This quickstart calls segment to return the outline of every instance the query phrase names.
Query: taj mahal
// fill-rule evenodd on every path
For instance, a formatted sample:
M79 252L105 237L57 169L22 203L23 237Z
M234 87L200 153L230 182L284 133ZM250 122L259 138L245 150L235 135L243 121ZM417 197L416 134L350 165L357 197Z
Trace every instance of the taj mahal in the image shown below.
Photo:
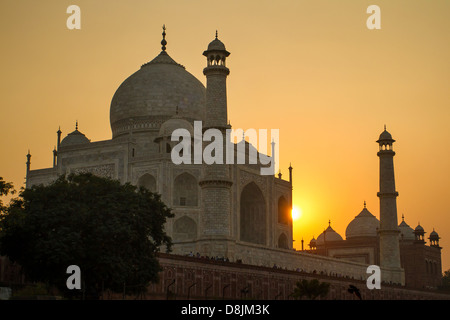
M63 174L87 172L144 187L151 191L161 194L161 198L175 215L166 222L165 229L174 244L172 254L182 256L190 253L225 258L230 261L249 265L271 267L275 264L293 270L317 271L366 280L368 265L379 265L383 282L418 287L434 287L439 284L441 272L441 249L436 231L430 233L430 245L426 245L425 232L420 226L413 230L404 220L398 224L394 170L394 138L385 128L376 141L379 147L378 153L380 181L378 193L380 204L378 218L369 211L365 203L362 210L348 226L345 240L333 230L330 223L325 231L309 243L309 249L297 250L293 248L293 224L291 215L293 182L291 165L287 181L279 175L260 175L265 163L201 164L174 164L171 157L172 150L178 142L170 139L174 130L183 128L194 136L194 121L202 121L202 130L215 129L224 134L231 126L227 114L227 78L231 72L226 63L230 55L217 33L204 52L206 86L170 57L167 50L166 31L164 27L161 44L161 52L122 82L112 97L110 109L111 140L91 141L76 124L74 131L63 137L61 129L57 131L57 145L53 153L53 166L42 169L31 169L31 154L27 155L26 186L50 183ZM232 145L237 154L242 151L247 155L256 150L252 144L244 139ZM202 149L209 145L203 142Z

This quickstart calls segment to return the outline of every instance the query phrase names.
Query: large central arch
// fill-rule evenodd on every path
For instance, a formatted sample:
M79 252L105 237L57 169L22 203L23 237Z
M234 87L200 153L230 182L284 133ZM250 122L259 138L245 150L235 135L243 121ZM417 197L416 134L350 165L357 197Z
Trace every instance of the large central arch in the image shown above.
M137 186L140 187L144 187L151 192L156 192L157 188L156 183L156 179L151 175L147 173L146 173L138 179Z
M246 185L242 191L240 199L240 240L257 244L266 244L267 225L267 211L264 196L258 186L253 182Z

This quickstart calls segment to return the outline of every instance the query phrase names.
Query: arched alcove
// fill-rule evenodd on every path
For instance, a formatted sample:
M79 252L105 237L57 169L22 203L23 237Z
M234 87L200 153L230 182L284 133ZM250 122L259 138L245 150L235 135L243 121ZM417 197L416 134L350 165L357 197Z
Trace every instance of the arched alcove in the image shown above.
M287 249L289 249L288 243L288 239L286 235L283 233L279 236L278 241L278 248Z
M288 225L291 219L291 209L288 202L285 198L284 196L281 196L278 201L278 223L284 224Z
M187 216L183 216L175 221L173 227L173 233L172 237L174 241L182 241L195 240L197 237L197 225L195 221Z
M138 187L144 187L148 190L152 192L156 192L157 188L156 187L156 179L151 175L147 173L146 173L139 178L137 184Z
M188 173L182 173L175 178L173 188L173 205L178 206L198 206L198 182L196 178L192 175Z
M260 244L266 244L266 228L267 230L266 221L266 205L264 197L258 186L253 182L252 182L245 186L241 193L240 202L240 240Z

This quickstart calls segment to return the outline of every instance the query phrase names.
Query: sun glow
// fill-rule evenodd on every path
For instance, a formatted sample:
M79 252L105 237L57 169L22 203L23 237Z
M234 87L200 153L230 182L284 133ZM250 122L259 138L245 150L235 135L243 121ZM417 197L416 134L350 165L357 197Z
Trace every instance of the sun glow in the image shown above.
M293 206L292 211L292 218L293 220L297 220L297 219L301 218L302 214L302 210L299 207Z

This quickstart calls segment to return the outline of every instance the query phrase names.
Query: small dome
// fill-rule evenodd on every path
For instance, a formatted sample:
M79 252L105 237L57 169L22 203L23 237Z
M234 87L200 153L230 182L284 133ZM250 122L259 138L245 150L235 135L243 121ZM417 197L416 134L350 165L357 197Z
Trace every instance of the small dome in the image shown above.
M225 46L218 38L215 38L208 46L208 51L226 51Z
M379 227L380 223L378 219L368 211L366 207L364 206L363 210L350 222L346 229L346 239L349 239L359 237L377 237L377 230Z
M417 232L424 232L424 231L423 227L419 224L415 229L414 231Z
M329 225L327 229L322 233L319 235L316 241L317 246L318 245L322 245L326 242L337 241L343 241L343 238L335 231L331 228L331 225Z
M440 239L440 238L437 232L433 230L430 234L429 239L432 240L436 240Z
M313 236L313 240L312 238L309 244L310 247L315 247L316 245L316 240Z
M214 54L212 55L218 54L222 56L228 57L230 54L226 49L224 43L218 39L218 34L216 30L216 35L214 40L209 43L207 50L203 52L203 55L208 57L209 58L210 58L210 54Z
M392 135L388 132L385 130L380 134L379 139L380 140L392 140Z
M380 133L379 140L377 140L378 143L383 142L387 142L391 143L396 141L393 139L391 134L386 130L386 126L385 125L384 130L381 134Z
M415 240L414 231L403 219L401 223L399 225L400 235L401 239L406 240Z
M178 116L175 116L170 119L164 122L161 126L159 131L158 138L166 137L170 137L175 129L184 129L188 130L192 138L194 134L194 129L192 125L186 120L185 120Z
M82 133L76 129L76 130L69 134L61 141L60 146L61 147L84 144L90 143L90 140Z

